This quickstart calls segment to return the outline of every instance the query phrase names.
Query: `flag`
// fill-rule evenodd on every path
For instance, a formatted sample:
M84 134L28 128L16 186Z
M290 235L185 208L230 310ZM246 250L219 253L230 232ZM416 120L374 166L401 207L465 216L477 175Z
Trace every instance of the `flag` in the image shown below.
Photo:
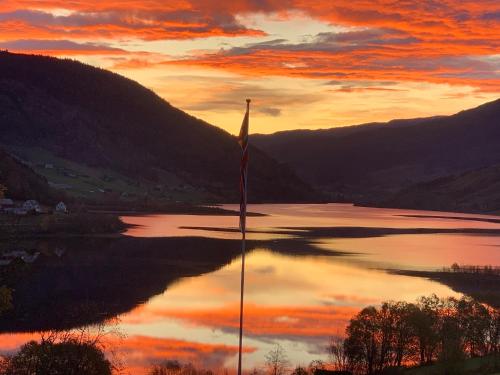
M246 216L247 194L247 182L248 160L248 144L249 122L249 113L250 99L246 99L247 107L238 138L238 142L242 150L242 153L240 167L240 228L242 235L242 258L241 278L240 313L239 336L238 367L238 375L241 375L242 369L242 350L243 328L244 279L245 267L245 250Z
M247 194L247 182L248 160L248 143L249 121L249 106L251 100L247 99L247 107L245 115L243 120L238 138L238 142L242 150L242 153L240 167L240 229L243 234L246 228L246 216Z

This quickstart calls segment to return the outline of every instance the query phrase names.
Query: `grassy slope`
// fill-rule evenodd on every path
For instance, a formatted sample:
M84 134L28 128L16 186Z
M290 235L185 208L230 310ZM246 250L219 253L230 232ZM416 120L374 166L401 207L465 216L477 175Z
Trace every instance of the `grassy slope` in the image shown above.
M131 178L110 168L92 167L57 156L39 147L28 148L18 147L8 147L9 150L23 159L31 162L33 171L45 178L60 189L65 190L69 195L81 198L96 199L108 192L125 193L124 199L136 199L143 196L146 192L155 198L164 197L171 201L190 200L196 202L208 197L173 174L165 172L162 177L162 184L156 184L146 179ZM46 168L45 164L50 164L54 168Z

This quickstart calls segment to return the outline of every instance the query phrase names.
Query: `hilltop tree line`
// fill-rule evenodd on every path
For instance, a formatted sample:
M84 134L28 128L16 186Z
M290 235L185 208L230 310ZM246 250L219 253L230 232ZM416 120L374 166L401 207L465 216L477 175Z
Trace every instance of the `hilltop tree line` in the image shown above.
M467 297L459 299L453 298L440 299L435 295L428 297L421 297L416 303L398 302L385 302L379 307L366 307L352 319L346 329L346 339L333 338L329 348L335 369L345 371L349 371L355 374L375 374L403 366L426 365L438 362L446 365L453 366L463 359L486 356L491 354L498 355L500 351L500 311L490 308Z

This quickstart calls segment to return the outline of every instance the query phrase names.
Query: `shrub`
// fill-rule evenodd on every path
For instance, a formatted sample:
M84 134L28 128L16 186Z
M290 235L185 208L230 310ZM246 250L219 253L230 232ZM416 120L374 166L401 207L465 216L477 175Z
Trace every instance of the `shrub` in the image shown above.
M15 355L9 358L4 359L0 373L2 375L26 375L30 374L41 375L111 375L112 371L112 365L105 357L103 351L94 344L87 342L80 342L75 339L71 338L59 342L45 341L39 342L31 341L22 346L21 350Z

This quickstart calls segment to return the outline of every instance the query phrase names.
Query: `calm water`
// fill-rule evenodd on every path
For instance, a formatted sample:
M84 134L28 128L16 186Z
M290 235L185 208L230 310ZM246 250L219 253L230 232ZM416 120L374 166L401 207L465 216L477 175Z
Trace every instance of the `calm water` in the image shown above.
M250 368L262 365L266 353L277 343L281 344L294 364L307 365L312 359L326 359L325 348L330 336L342 333L349 318L364 306L390 299L413 301L419 296L435 293L443 297L457 294L446 286L423 279L390 274L386 269L433 269L457 263L500 265L500 236L492 231L500 229L500 223L485 221L496 217L416 211L362 208L349 205L331 204L327 205L252 205L248 210L268 215L248 218L249 240L262 241L262 246L258 245L247 256L247 268L245 312L245 367ZM130 373L142 373L149 364L169 358L187 361L214 368L235 368L237 344L240 258L234 257L215 271L178 279L164 291L120 316L117 328L125 337L108 336L108 343L122 360ZM238 218L232 216L154 215L139 217L123 217L125 222L137 225L126 233L134 237L179 237L198 236L229 240L239 238L239 233L230 230L236 228ZM14 350L34 335L30 334L0 334L0 347L4 352ZM408 229L407 234L373 235L372 228L387 228ZM359 228L340 238L332 236L328 230L338 228ZM432 228L447 231L458 229L457 233L430 233ZM412 233L415 228L428 229L424 234ZM439 218L435 216L448 216L461 218ZM282 243L279 251L273 246ZM481 229L493 232L480 233ZM303 247L304 240L310 247Z

